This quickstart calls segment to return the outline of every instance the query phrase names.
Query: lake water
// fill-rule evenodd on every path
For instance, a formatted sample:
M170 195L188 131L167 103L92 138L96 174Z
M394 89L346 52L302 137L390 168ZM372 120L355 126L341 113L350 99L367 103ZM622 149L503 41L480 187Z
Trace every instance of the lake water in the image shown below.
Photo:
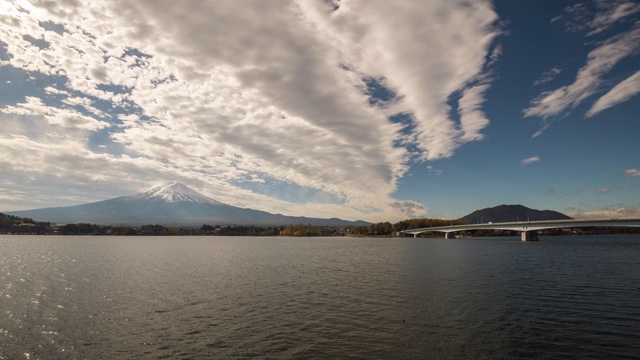
M0 236L0 359L255 359L271 359L576 358L640 358L640 236L542 237L540 242L522 242L517 238L420 239L402 238L143 237L100 237Z

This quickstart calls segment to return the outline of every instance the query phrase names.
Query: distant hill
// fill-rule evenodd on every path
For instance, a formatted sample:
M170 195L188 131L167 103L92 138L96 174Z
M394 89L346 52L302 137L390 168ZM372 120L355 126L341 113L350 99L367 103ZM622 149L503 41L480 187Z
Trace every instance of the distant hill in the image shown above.
M219 202L203 195L179 183L172 182L167 184L142 191L131 196L124 196L107 200L74 206L37 209L32 210L7 212L12 215L32 218L39 221L45 221L58 224L87 223L105 225L139 225L150 224L194 226L200 226L204 224L215 225L283 225L300 224L318 226L369 226L370 223L363 221L349 221L335 218L329 219L286 216L252 209L236 207Z
M555 220L572 219L572 218L559 212L550 210L539 210L533 209L520 205L499 205L499 206L477 210L459 219L461 221L465 221L471 223L501 222L530 221Z
M23 218L2 213L0 213L0 229L11 228L9 227L30 223L32 224L36 222L32 219L27 218Z

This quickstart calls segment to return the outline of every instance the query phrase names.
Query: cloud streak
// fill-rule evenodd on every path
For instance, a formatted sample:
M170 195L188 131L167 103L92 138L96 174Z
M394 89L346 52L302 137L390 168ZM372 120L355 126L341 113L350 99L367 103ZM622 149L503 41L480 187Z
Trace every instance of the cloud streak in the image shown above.
M581 2L566 7L561 15L554 17L551 22L554 23L560 22L565 24L565 31L574 33L585 32L588 37L594 36L607 30L615 24L624 21L629 17L640 12L640 4L634 1L623 0L621 1L605 1ZM596 12L593 16L590 11L590 7L595 7Z
M555 67L550 70L542 74L540 78L533 83L534 86L536 86L548 83L554 80L557 75L561 73L561 69L557 67Z
M586 116L591 117L596 115L602 111L617 105L628 100L636 95L640 92L640 71L638 71L616 85L604 95L598 99L587 113Z
M69 188L60 190L61 197L78 191L106 195L148 186L147 182L179 180L226 203L288 214L389 220L422 215L428 210L424 204L400 202L390 197L412 162L450 157L464 143L483 139L482 131L489 123L482 108L491 81L489 63L495 64L500 50L490 51L499 30L494 26L498 18L489 1L443 1L423 2L351 1L337 7L322 3L269 3L262 1L137 1L53 2L38 1L0 4L0 33L8 57L1 64L28 73L33 79L49 79L50 84L39 89L35 80L32 92L21 101L0 108L8 125L0 129L0 135L7 157L29 149L31 169L4 158L5 178L20 192L29 190L23 179L44 183L47 172L64 174ZM399 114L387 106L372 106L364 79L377 79L397 96L389 104L407 114L412 126L394 123L388 117ZM277 196L289 188L315 195L300 205ZM450 97L458 98L458 120L451 116ZM268 184L280 190L272 192L251 184Z
M490 78L485 67L495 62L500 53L499 48L491 52L491 45L500 32L495 24L498 18L490 3L481 1L471 3L458 1L412 2L397 3L385 1L346 2L335 12L332 6L309 6L307 12L322 32L326 33L340 53L343 60L356 72L378 79L384 79L385 84L394 91L411 114L415 127L413 135L414 142L421 151L417 156L429 160L450 157L461 144L483 138L480 132L489 122L481 110L485 92L489 87ZM459 96L458 107L459 122L451 117L450 97Z
M628 169L624 171L623 171L622 175L625 177L640 177L640 170L631 168L633 169Z
M576 208L569 208L566 214L571 217L577 219L594 219L617 218L636 218L640 217L640 208L635 207L631 206L626 206L622 205L624 206L613 208L608 208L597 210L584 210Z
M640 46L640 22L630 30L611 39L604 44L591 51L588 55L587 62L578 72L574 82L570 85L564 86L552 91L545 91L532 101L529 108L524 110L525 117L539 117L546 118L561 114L566 111L572 110L586 99L595 93L601 83L603 76L613 68L618 62L634 53Z
M588 53L585 65L579 69L573 83L543 92L530 101L529 107L523 110L524 117L537 117L542 119L543 125L532 137L538 137L556 121L569 115L577 107L598 92L609 83L607 76L615 66L627 58L635 56L640 48L640 22L633 15L640 13L640 4L628 1L594 2L596 12L592 15L589 3L578 3L565 8L564 13L552 19L552 23L564 23L567 32L583 32L587 39L586 46L597 45ZM632 76L614 88L592 105L586 116L591 117L607 108L628 100L638 92L637 79ZM559 72L559 68L554 68L550 71L545 73L533 85L540 85L550 82ZM606 36L608 30L615 25L628 29L598 41L592 39Z
M533 163L536 162L540 161L540 157L536 156L534 156L521 160L521 165L528 165Z

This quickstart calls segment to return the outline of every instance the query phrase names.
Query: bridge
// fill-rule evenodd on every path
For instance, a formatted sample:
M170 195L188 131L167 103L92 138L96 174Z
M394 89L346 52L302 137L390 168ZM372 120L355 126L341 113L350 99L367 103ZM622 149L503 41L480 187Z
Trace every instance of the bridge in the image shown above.
M521 241L538 241L538 236L537 231L541 230L567 228L598 227L640 227L640 218L628 218L616 219L610 218L608 219L582 219L560 220L534 221L491 223L472 224L445 226L406 230L399 232L403 235L412 235L417 238L419 234L430 232L441 232L445 233L445 238L450 239L456 238L454 233L467 230L479 230L483 229L490 230L504 230L517 231L521 232Z

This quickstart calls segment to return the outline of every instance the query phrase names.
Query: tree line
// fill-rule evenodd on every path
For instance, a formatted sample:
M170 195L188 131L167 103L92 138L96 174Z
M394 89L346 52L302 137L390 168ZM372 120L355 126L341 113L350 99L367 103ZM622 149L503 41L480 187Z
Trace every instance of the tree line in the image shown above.
M367 226L358 226L351 229L350 234L358 236L386 236L395 235L402 231L407 230L422 228L457 225L467 224L467 222L456 220L421 218L418 219L408 219L393 224L389 222L381 222Z
M258 226L250 225L229 225L225 226L205 224L199 227L176 227L153 224L138 226L104 225L85 223L74 223L57 226L47 222L38 222L32 219L0 213L0 233L9 234L47 234L70 235L113 235L122 236L137 235L141 236L148 235L162 236L179 235L210 235L233 236L324 236L342 235L341 228L321 227L307 225Z
M32 234L42 234L46 233L46 230L50 227L50 223L46 222L38 222L30 218L26 218L0 213L0 233Z
M175 227L152 224L137 226L118 226L81 223L56 226L46 222L38 222L32 219L9 215L0 213L0 233L19 234L48 234L71 235L116 235L123 236L134 235L143 236L147 235L158 236L185 235L255 236L397 236L401 231L422 228L467 224L467 221L423 218L417 219L408 219L395 223L381 222L365 226L344 227L318 226L300 224L275 226L231 225L223 226L205 224L199 227ZM558 229L545 231L545 235L596 234L635 234L640 233L640 228L576 228L572 229ZM486 230L465 231L466 235L477 236L518 235L519 232ZM440 232L424 233L422 236L443 236Z

